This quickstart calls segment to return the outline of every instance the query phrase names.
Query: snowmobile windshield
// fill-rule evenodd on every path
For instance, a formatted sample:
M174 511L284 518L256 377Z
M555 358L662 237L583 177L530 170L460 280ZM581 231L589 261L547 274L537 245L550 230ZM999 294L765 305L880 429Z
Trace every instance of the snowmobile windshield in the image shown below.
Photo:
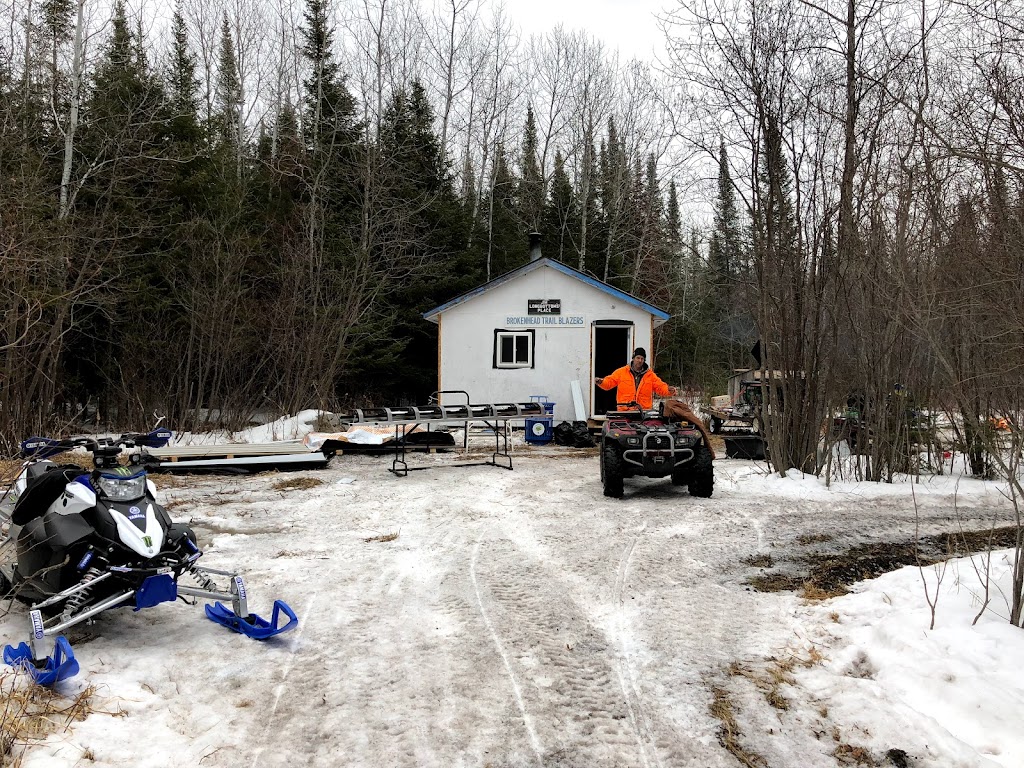
M125 474L107 473L101 473L98 478L94 481L97 487L107 499L114 501L130 501L142 497L146 491L146 473L143 469L132 474L127 474L127 469Z

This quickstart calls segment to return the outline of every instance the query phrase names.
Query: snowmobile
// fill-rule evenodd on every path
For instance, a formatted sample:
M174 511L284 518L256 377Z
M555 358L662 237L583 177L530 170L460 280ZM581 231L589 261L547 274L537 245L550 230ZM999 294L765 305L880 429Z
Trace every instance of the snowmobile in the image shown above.
M26 669L37 683L49 686L78 673L78 663L63 632L112 608L130 606L137 610L180 599L191 604L206 600L205 613L213 622L260 641L296 628L297 616L284 601L275 600L270 621L249 612L246 586L241 575L198 565L202 554L193 531L186 524L173 522L164 508L155 501L155 485L149 480L139 452L130 454L127 467L120 464L121 449L164 447L174 433L161 427L148 433L128 433L116 438L87 437L64 440L33 437L20 444L25 462L19 475L0 501L0 595L10 595L29 604L30 642L3 647L4 662ZM79 448L92 454L93 470L74 464L56 464L49 458Z

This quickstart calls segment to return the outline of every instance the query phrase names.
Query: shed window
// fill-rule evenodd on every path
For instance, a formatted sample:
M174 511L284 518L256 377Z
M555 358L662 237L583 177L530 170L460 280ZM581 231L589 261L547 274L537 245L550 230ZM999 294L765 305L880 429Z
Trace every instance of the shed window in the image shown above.
M533 368L533 343L534 339L533 330L528 331L495 331L494 368Z

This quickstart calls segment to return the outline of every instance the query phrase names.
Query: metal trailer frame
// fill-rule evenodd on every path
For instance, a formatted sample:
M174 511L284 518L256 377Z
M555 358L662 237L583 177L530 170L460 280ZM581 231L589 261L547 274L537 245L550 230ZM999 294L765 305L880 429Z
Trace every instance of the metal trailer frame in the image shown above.
M509 448L508 423L513 420L546 415L545 407L541 402L470 404L468 392L461 390L434 391L427 406L356 409L340 416L342 422L351 426L360 424L395 425L395 450L390 472L404 478L410 471L431 469L432 465L410 467L406 461L406 437L415 427L426 425L429 433L431 425L460 423L464 425L463 451L468 450L468 428L470 423L481 423L494 430L495 446L490 461L464 462L445 466L461 467L487 465L513 470L512 459ZM440 402L442 395L462 395L466 400L465 404L444 405Z

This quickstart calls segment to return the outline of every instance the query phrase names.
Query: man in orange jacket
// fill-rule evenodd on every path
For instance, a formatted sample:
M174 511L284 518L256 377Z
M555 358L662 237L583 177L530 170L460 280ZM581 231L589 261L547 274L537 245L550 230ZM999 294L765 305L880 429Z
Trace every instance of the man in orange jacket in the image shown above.
M653 395L657 394L663 397L677 395L677 389L661 380L646 363L646 351L642 348L638 348L634 351L631 363L616 370L608 376L595 378L595 384L605 390L617 388L616 395L618 410L634 410L636 406L630 405L635 402L643 409L653 409Z
M637 348L634 352L630 365L621 367L608 376L595 378L595 383L603 389L609 390L617 386L616 397L619 410L635 410L634 402L644 409L653 409L653 393L665 397L674 397L679 393L676 387L668 385L655 374L646 363L646 351L642 348ZM670 420L677 421L683 419L695 425L704 436L705 442L711 452L712 459L716 458L709 434L704 424L682 400L671 400L666 403L665 414Z

